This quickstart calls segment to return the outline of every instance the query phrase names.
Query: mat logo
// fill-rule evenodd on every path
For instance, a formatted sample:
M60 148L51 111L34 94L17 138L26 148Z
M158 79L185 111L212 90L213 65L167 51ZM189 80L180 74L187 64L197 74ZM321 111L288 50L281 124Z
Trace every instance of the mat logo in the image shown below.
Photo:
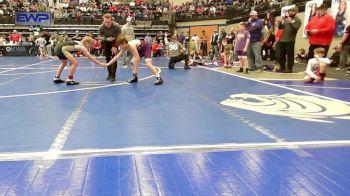
M221 102L222 105L228 106L241 109L257 112L264 114L282 116L286 116L295 119L327 123L334 123L334 121L328 119L334 118L339 119L350 120L350 106L342 102L334 101L323 99L317 97L305 95L298 95L287 93L288 94L278 95L275 94L271 95L241 94L233 94L227 99Z
M6 47L6 51L9 52L11 52L11 47Z
M46 13L42 12L38 13L28 12L19 12L17 13L16 14L16 24L19 25L46 25L50 24L50 13Z

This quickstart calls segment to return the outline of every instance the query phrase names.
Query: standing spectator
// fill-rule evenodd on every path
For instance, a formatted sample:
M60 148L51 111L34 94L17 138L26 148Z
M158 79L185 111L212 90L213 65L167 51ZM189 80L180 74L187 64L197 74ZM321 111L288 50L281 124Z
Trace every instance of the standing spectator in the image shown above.
M128 39L129 40L134 40L135 38L134 28L132 27L131 22L131 17L129 17L126 19L127 23L126 24L122 26L121 30L122 30L123 37ZM123 59L123 67L128 67L128 65L133 57L131 52L126 52L126 54ZM149 44L151 45L150 42Z
M262 46L261 42L262 34L263 21L262 20L258 18L257 13L256 11L251 11L250 13L250 17L248 21L248 26L247 30L249 31L250 35L250 42L248 48L248 58L249 68L252 70L259 69L257 70L263 71L262 62L261 50Z
M164 35L162 31L158 31L160 32L156 35L156 39L159 44L160 44L161 39L163 42L164 40Z
M153 40L149 33L147 33L144 39L145 42L150 44L150 46L153 42Z
M248 67L247 54L249 43L250 35L249 31L245 30L247 29L247 23L241 22L239 25L239 29L237 33L236 40L235 52L236 52L240 62L240 69L236 72L241 72L248 73ZM245 72L244 70L245 67Z
M349 13L347 10L347 4L346 0L340 0L338 9L338 13L336 14L335 21L336 21L335 28L335 35L338 36L342 36L344 32L346 25L350 23L350 18Z
M211 41L210 39L214 55L215 56L217 55L218 51L218 42L219 36L216 29L215 31L214 29L214 32L212 36L211 37Z
M121 36L121 27L117 23L112 20L112 15L110 14L105 14L103 17L103 23L100 25L99 30L99 35L101 39L102 37L102 42L104 54L106 58L106 62L108 63L114 55L116 55L118 51L118 46L116 42L116 39ZM108 75L107 80L109 80L114 83L116 76L117 64L117 60L116 62L111 64L107 69L108 69Z
M194 34L192 37L191 41L193 44L193 48L195 52L199 52L199 45L200 47L199 42L200 38L199 37L197 34Z
M299 17L297 17L298 9L297 7L294 7L288 10L288 17L285 17L279 25L279 29L283 29L283 31L281 39L279 42L279 53L280 67L280 71L287 73L292 73L292 71L294 64L294 55L295 39L298 31L302 23ZM286 60L286 55L287 57L287 66L288 64L287 70L285 66Z
M40 37L36 39L35 42L36 45L38 49L39 53L40 60L41 58L42 60L45 56L45 46L47 42L44 37Z
M80 35L79 30L76 30L76 35L71 39L74 41L81 41L82 39L82 37Z
M234 41L236 37L236 35L234 31L234 28L231 28L231 32L227 34L227 43L226 48L229 52L229 64L233 64L233 60L234 62L235 58L232 58L236 55L232 53L233 51L234 45Z
M182 31L178 37L178 42L185 46L186 37L185 37L183 32Z
M339 47L341 51L340 52L340 57L339 68L335 69L338 70L345 70L348 66L348 57L350 53L350 35L349 37L350 31L350 24L346 29L340 42Z
M43 48L44 52L44 53L48 55L48 57L51 57L52 55L52 51L51 53L52 47L52 45L50 45L50 41L51 35L43 30L40 30L39 35L40 37L44 38L46 42Z
M265 19L264 20L264 25L266 25L268 29L275 29L275 19L272 13L270 12L269 11L266 15Z
M310 46L309 45L308 59L314 58L314 56L313 52L315 49L320 47L325 49L325 56L327 56L328 50L330 45L332 41L335 30L335 22L334 18L330 15L327 14L327 7L324 3L318 7L316 12L316 16L313 17L306 26L305 29L305 34L307 34L309 38L309 42Z
M208 45L207 44L208 40L208 36L205 34L205 30L202 31L202 36L200 38L201 42L201 46L200 46L202 54L202 56L207 56L207 49Z

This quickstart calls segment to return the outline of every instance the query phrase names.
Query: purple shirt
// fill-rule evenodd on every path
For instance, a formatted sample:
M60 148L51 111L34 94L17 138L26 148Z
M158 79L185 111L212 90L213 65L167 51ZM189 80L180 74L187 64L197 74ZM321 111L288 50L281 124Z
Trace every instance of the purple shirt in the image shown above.
M179 43L184 44L185 38L186 40L185 36L181 35L179 36L178 37L178 42L181 42Z
M250 42L259 42L261 41L262 33L263 21L260 19L256 19L258 20L252 21L248 24L248 28L246 29L250 32L251 38Z
M241 31L238 31L236 35L236 38L235 51L243 51L245 47L248 40L249 38L250 40L250 35L249 31L245 30Z

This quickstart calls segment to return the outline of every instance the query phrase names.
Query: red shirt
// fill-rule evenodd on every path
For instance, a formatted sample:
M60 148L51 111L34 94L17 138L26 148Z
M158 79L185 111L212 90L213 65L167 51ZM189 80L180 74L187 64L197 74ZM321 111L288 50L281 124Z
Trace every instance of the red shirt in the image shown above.
M93 45L94 50L95 49L99 49L103 47L102 46L101 42L97 41L95 41Z
M309 41L310 44L317 45L325 45L329 46L331 44L335 30L335 20L332 16L328 15L323 15L325 16L316 16L312 17L312 18L306 26L305 31L308 31L317 30L317 33L308 33Z
M10 41L17 42L19 42L20 38L21 40L21 35L17 33L13 33L15 34L10 35Z
M283 29L278 29L280 30L277 30L275 37L276 41L279 41L281 38L283 33Z

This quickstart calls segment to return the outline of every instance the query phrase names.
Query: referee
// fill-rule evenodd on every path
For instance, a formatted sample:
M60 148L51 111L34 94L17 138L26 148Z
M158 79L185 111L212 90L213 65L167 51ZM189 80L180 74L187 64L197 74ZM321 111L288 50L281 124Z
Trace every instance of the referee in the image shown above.
M112 19L112 15L108 13L103 16L103 23L100 25L99 30L99 36L102 40L102 45L105 57L106 57L106 62L108 63L111 59L112 57L118 53L118 47L116 41L119 36L121 36L121 28L118 23L114 22ZM109 80L113 83L116 79L117 61L110 66L107 67L108 71L108 75L107 80Z

